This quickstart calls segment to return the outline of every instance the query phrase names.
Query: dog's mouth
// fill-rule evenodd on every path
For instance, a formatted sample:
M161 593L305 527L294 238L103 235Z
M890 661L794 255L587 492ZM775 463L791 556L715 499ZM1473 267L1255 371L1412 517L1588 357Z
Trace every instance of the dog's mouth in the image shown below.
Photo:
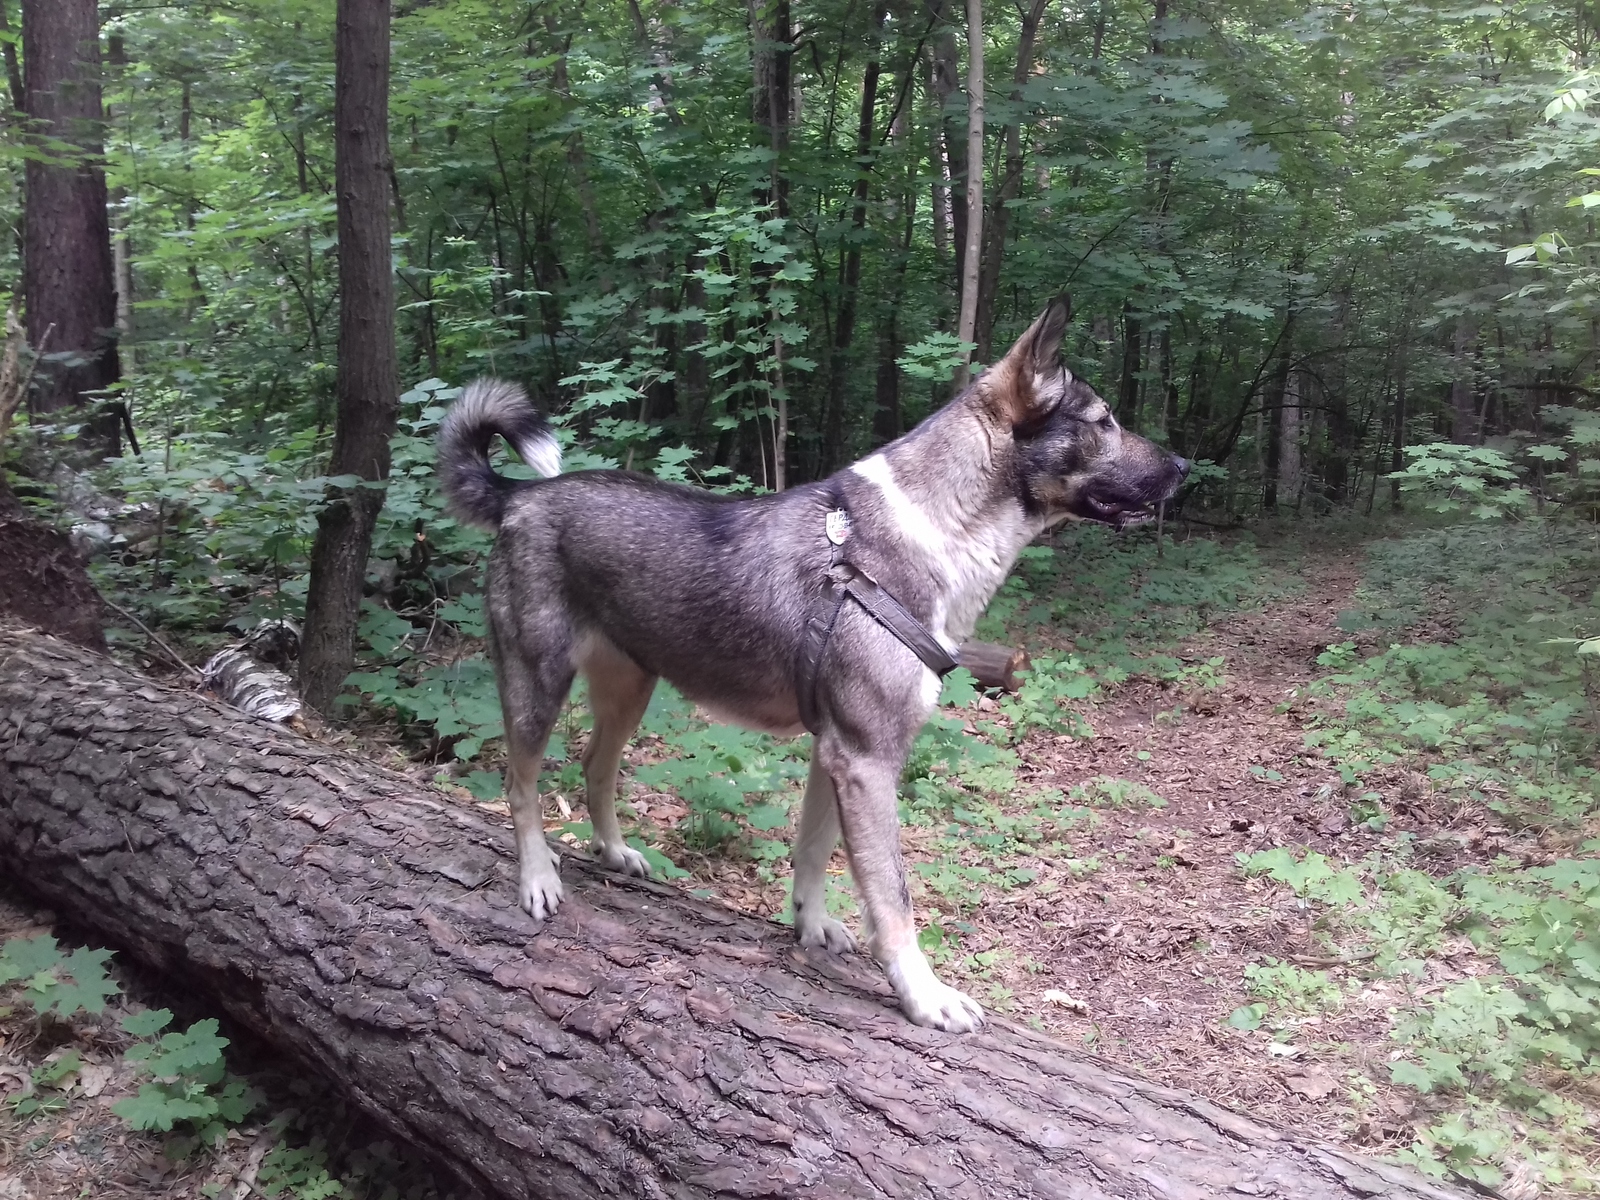
M1085 494L1083 498L1085 510L1082 515L1092 521L1107 525L1119 531L1137 527L1155 520L1155 505L1150 502L1141 502L1122 497Z

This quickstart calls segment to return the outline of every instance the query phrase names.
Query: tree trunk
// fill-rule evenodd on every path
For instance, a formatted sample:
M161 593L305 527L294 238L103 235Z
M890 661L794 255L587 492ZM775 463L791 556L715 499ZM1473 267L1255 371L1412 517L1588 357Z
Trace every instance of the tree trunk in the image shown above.
M1404 470L1409 416L1407 384L1409 335L1409 306L1402 323L1397 363L1390 466L1391 474ZM1390 479L1390 505L1396 512L1402 508L1400 482L1396 479Z
M975 336L983 225L984 119L984 39L982 19L982 0L966 0L968 19L968 108L966 194L966 225L962 264L958 336L964 342L974 342ZM970 380L970 351L957 372L955 385L958 392Z
M1278 398L1270 405L1263 405L1267 410L1267 441L1263 477L1263 509L1275 512L1279 501L1279 483L1283 450L1282 401L1289 384L1292 355L1291 347L1286 342L1278 360L1273 386L1268 394Z
M856 142L856 178L853 184L850 230L846 237L841 273L839 306L831 349L820 475L828 475L843 465L846 456L844 411L847 382L859 300L862 244L865 231L875 143L874 130L878 89L881 73L881 39L888 13L888 4L880 0L873 9L871 27L871 54L863 78Z
M1476 444L1480 439L1478 415L1475 399L1474 376L1475 345L1478 334L1476 320L1471 316L1465 314L1459 317L1455 328L1449 395L1452 417L1452 441L1462 444Z
M1301 472L1301 436L1302 416L1300 390L1301 380L1299 371L1290 370L1284 378L1278 414L1280 432L1277 483L1277 498L1284 503L1295 504L1299 491Z
M1024 87L1032 71L1037 30L1050 0L1031 0L1031 6L1022 16L1017 55L1013 73L1012 109L1004 129L1006 151L1005 172L991 203L977 303L976 327L977 357L986 363L991 357L996 304L1010 214L1009 203L1018 197L1024 167L1020 130Z
M389 197L388 88L390 53L390 0L339 0L337 11L335 128L337 212L341 303L336 387L338 410L329 474L380 483L387 479L397 411L393 276L391 264ZM312 555L300 683L306 704L326 714L353 665L356 628L373 531L385 496L381 485L332 489L328 506L321 513Z
M955 289L959 304L960 278L966 241L967 213L964 204L957 201L957 188L964 189L966 172L966 147L965 132L952 109L952 100L960 88L958 52L954 28L950 18L951 0L929 0L930 6L938 8L931 52L932 90L937 102L936 150L943 148L936 171L934 208L936 220L947 216L950 230ZM941 190L939 177L946 181Z
M100 938L179 980L279 1049L329 1077L353 1103L493 1197L791 1198L962 1197L1143 1198L1267 1193L1288 1200L1376 1196L1454 1200L1454 1195L1394 1166L1366 1161L1078 1057L1045 1037L999 1018L987 1033L958 1037L912 1026L897 1012L879 975L858 960L795 948L790 932L657 884L605 875L582 862L563 865L569 895L558 916L538 926L515 905L508 829L367 761L242 716L207 698L162 687L100 656L33 634L0 629L0 868Z
M788 147L788 129L791 104L792 21L789 0L748 0L753 76L752 113L756 126L762 131L764 144L773 154L770 171L770 189L765 200L772 205L775 217L788 216L787 188L780 162Z
M31 137L39 150L25 161L24 290L28 337L33 346L50 343L34 382L33 411L51 412L83 403L84 393L108 388L121 377L115 339L116 295L104 171L98 16L95 0L23 0L24 102ZM117 421L91 435L111 453L117 453Z
M1142 325L1130 302L1125 301L1122 314L1123 334L1122 363L1116 412L1116 418L1122 425L1136 432L1139 425L1138 403L1141 366Z

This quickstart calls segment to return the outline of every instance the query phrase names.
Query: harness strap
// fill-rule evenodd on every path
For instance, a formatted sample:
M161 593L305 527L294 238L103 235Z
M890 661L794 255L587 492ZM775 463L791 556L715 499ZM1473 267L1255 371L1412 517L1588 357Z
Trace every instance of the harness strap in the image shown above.
M820 666L846 598L853 599L871 616L906 646L930 669L941 677L956 667L958 662L920 621L875 581L849 563L839 563L825 576L822 592L807 621L798 668L798 699L802 721L813 732L817 731L816 687Z

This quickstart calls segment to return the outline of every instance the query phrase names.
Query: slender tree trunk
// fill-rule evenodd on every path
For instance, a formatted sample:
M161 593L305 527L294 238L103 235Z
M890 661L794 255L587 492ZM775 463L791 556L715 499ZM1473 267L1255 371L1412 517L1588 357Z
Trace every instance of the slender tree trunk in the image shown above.
M1476 319L1464 313L1458 320L1455 330L1449 396L1452 418L1452 440L1461 444L1476 444L1480 439L1478 414L1475 402L1474 375L1475 345L1478 333Z
M1130 302L1125 301L1123 308L1123 350L1116 416L1119 422L1131 430L1137 431L1139 424L1138 408L1141 365L1142 325Z
M968 19L968 108L966 200L967 224L962 267L958 336L964 342L974 342L982 248L983 216L984 118L984 41L981 0L966 0ZM967 353L956 377L956 387L959 391L969 380L971 355Z
M1267 393L1277 399L1266 414L1267 440L1263 479L1263 509L1275 512L1280 498L1279 487L1283 449L1282 400L1288 386L1292 361L1292 347L1285 341L1279 358L1273 385Z
M24 100L30 131L42 153L28 158L25 165L24 290L29 341L36 347L50 329L49 350L35 375L34 411L51 412L81 403L85 393L108 388L121 377L116 342L116 291L104 171L98 16L95 0L23 0ZM115 417L98 440L114 455L119 444Z
M393 276L391 265L389 196L388 89L390 54L390 0L339 0L337 8L335 133L340 292L339 354L336 381L338 412L329 472L378 485L330 489L327 507L321 512L313 551L301 667L301 687L306 704L327 714L353 664L356 628L370 548L390 466L390 442L397 416Z
M1301 438L1302 424L1301 393L1301 377L1298 371L1290 370L1284 379L1278 413L1279 435L1278 479L1277 498L1285 503L1293 503L1299 492L1301 472Z
M1004 129L1006 156L1004 173L1000 185L991 201L977 304L976 327L977 357L984 362L991 360L995 310L1009 224L1010 204L1019 195L1024 166L1020 128L1024 87L1032 71L1037 31L1051 0L1032 0L1030 8L1022 14L1017 56L1013 74L1012 109Z
M854 338L859 297L863 237L865 233L875 145L874 127L881 68L881 40L889 6L880 0L873 9L871 28L871 56L864 71L855 150L857 175L852 188L852 208L841 272L839 308L834 328L824 422L824 443L820 474L827 475L842 465L846 456L844 411L852 345Z
M930 0L937 8L936 30L932 44L932 87L939 113L936 141L943 150L937 173L946 181L941 196L936 182L936 207L942 203L947 214L950 232L953 269L951 277L959 304L960 281L966 237L967 213L965 205L957 200L958 189L964 189L966 174L966 147L965 130L954 109L953 99L960 90L959 58L955 30L950 14L951 0Z
M788 214L788 189L782 169L782 159L788 148L788 130L791 105L792 20L789 0L748 0L753 76L752 113L756 125L763 133L763 140L773 155L766 201L773 205L774 215L785 218Z
M926 46L920 52L920 60L923 71L923 87L930 111L929 121L928 160L932 177L930 214L932 239L936 263L941 274L947 269L951 219L948 161L943 148L943 98L936 86L938 77L934 52Z
M585 234L589 252L604 261L608 254L599 218L597 199L589 170L586 148L581 129L574 129L567 141L567 157L584 220ZM545 28L555 46L558 57L552 67L552 82L557 93L569 105L573 104L567 60L571 39L570 34L564 36L559 32L557 15L552 9L547 9L544 16Z
M1407 385L1409 338L1409 309L1403 319L1396 371L1396 377L1390 473L1398 473L1404 469L1404 451L1407 444L1408 423L1409 419ZM1396 479L1390 479L1390 505L1396 512L1402 507L1400 482Z

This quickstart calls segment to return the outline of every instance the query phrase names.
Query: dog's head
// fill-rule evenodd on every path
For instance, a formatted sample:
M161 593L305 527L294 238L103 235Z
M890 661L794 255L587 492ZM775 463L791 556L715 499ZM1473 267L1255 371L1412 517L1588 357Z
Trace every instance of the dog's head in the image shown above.
M1010 453L1022 499L1030 511L1052 524L1063 519L1087 520L1124 528L1152 519L1155 506L1173 497L1191 467L1188 461L1121 427L1104 399L1062 363L1059 351L1071 312L1069 299L1059 296L977 384L979 402L1012 436Z

